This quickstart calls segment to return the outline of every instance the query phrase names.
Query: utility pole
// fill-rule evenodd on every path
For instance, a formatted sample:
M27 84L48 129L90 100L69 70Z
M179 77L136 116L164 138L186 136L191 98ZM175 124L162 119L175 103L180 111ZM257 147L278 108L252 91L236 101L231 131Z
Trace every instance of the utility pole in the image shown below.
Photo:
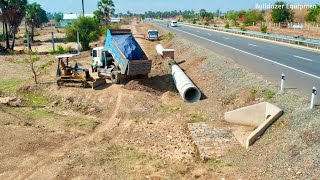
M54 51L55 51L55 47L54 36L54 32L52 32L52 44L53 48L52 46L53 50Z
M84 0L82 0L82 14L84 17Z

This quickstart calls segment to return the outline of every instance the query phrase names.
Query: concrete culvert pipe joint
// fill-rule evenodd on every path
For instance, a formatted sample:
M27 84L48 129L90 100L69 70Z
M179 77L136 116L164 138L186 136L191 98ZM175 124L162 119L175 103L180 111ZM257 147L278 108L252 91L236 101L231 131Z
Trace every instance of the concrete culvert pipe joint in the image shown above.
M185 101L189 103L194 103L200 100L201 98L201 93L199 89L195 86L189 78L181 69L178 65L174 64L173 66L172 64L172 75L174 82L175 85L183 99Z

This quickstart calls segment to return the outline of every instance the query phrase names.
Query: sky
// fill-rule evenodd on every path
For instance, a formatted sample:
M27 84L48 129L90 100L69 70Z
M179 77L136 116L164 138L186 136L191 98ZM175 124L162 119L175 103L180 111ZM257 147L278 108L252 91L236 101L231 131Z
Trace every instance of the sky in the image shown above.
M197 12L201 9L205 9L208 11L216 11L218 8L224 12L228 10L237 10L255 8L256 4L273 3L278 0L113 0L115 5L116 13L120 12L125 13L129 10L130 12L137 13L143 13L147 11L186 10L193 10ZM29 0L29 3L36 2L40 4L47 12L79 13L82 11L81 6L81 0ZM93 13L93 11L97 10L97 4L98 0L84 0L85 8L85 13ZM320 4L320 0L282 0L291 4L303 4L312 5L317 3Z

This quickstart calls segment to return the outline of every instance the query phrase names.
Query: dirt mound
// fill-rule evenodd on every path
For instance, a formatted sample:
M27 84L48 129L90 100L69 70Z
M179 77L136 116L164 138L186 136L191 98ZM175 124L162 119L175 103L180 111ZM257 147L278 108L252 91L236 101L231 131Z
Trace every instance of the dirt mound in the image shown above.
M157 95L161 95L166 92L171 91L176 91L170 75L165 75L161 76L158 76L152 77L148 79L144 79L132 80L127 83L124 87L125 89L132 90L147 92L149 92Z
M14 97L0 97L0 104L6 105L9 106L19 106L21 103L22 102L21 99Z
M151 79L144 79L142 80L132 80L127 83L124 87L125 89L132 90L148 92L158 94L156 95L160 95L162 93L158 90L159 86L154 83Z

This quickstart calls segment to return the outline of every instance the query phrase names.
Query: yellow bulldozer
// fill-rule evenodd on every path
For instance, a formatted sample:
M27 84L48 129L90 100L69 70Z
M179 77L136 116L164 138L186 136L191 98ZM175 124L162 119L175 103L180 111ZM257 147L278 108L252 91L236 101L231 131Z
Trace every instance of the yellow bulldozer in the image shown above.
M67 54L63 55L60 55L56 57L58 60L58 65L56 73L57 78L58 77L57 81L57 85L59 86L76 87L81 87L85 88L89 87L93 89L94 89L102 85L106 84L106 80L105 79L100 77L94 78L90 76L89 71L90 70L78 67L78 64L76 60L74 60L74 57L81 56L78 54ZM72 58L75 62L73 68L71 65L70 67L70 62L69 62Z

